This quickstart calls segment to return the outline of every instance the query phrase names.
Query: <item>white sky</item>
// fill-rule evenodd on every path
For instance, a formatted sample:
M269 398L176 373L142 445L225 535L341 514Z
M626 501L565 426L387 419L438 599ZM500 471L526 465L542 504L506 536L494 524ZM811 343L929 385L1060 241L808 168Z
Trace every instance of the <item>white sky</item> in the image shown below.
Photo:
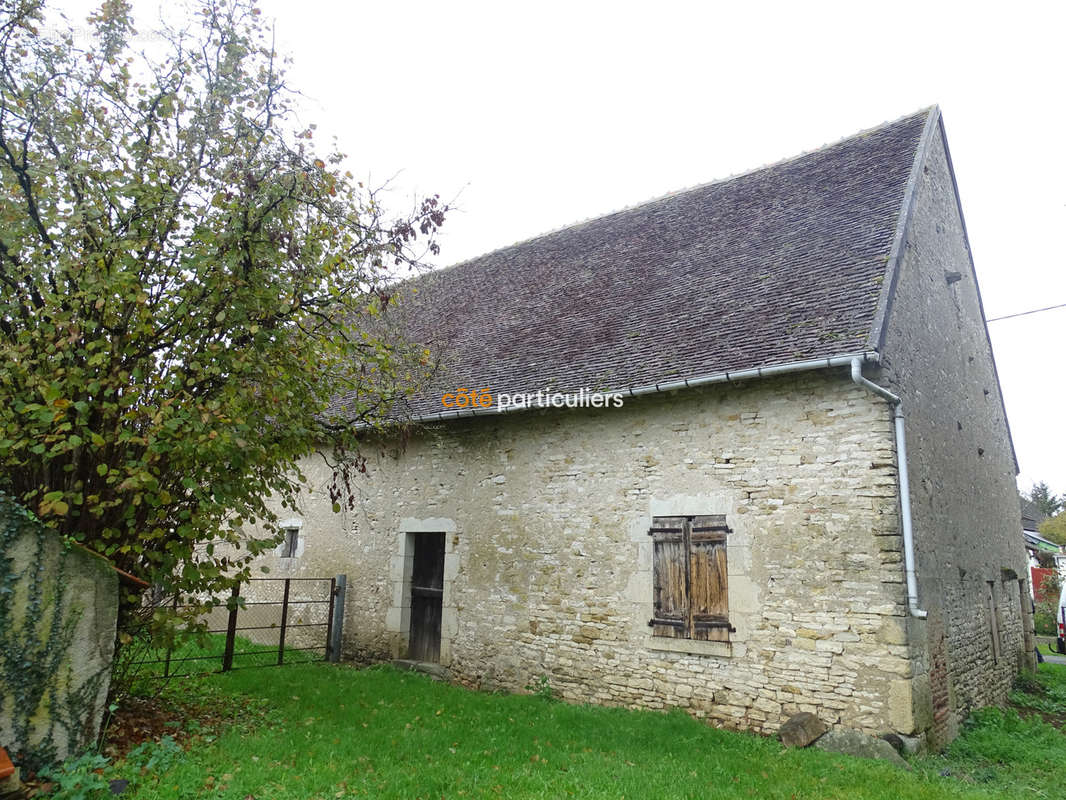
M395 176L389 205L402 212L417 194L436 193L459 204L444 226L440 264L452 263L592 216L797 154L938 102L943 114L988 318L1066 302L1066 274L1061 234L1066 228L1066 159L1063 155L1066 3L847 3L584 2L397 2L393 0L261 0L263 14L276 20L278 44L295 59L289 82L307 95L302 120L337 138L354 172L376 185ZM1066 308L989 325L1025 490L1037 479L1066 494L1066 430L1059 407L1066 383L1060 363ZM69 0L71 10L92 3ZM137 0L138 11L156 2Z

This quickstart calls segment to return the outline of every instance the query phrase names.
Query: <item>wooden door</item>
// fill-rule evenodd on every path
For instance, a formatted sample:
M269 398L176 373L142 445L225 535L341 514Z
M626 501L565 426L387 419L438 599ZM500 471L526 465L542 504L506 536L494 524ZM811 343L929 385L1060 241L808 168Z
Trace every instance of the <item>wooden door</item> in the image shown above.
M414 660L435 663L440 661L440 648L443 599L443 581L445 542L444 533L420 533L412 535L414 539L414 558L411 585L411 621L409 645L409 657Z

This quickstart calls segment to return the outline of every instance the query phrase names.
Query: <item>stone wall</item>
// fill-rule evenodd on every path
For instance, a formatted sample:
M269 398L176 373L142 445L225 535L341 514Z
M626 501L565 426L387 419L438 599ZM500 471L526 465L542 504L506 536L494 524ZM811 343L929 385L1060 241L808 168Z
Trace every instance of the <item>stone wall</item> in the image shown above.
M118 589L116 573L104 559L65 545L57 533L41 524L0 494L0 743L18 765L34 768L60 761L95 743L105 710L116 631Z
M656 708L679 706L719 724L769 732L797 710L813 711L829 722L873 732L914 730L915 703L908 655L895 464L889 408L883 401L854 386L843 369L629 400L623 409L538 411L446 423L427 429L401 449L387 442L373 449L355 511L332 514L326 490L328 471L320 461L304 465L313 487L297 510L305 549L296 559L265 558L273 574L349 574L345 656L367 661L405 655L412 537L419 531L446 533L442 660L460 680L476 687L520 689L544 674L555 692L568 700ZM727 545L731 642L700 642L652 637L647 623L652 613L650 521L654 515L725 514L731 530Z
M910 621L915 633L916 682L930 698L934 743L941 744L953 738L963 717L973 708L1005 699L1017 670L1029 662L1031 621L1025 555L1019 517L1014 464L1001 394L941 128L936 129L920 174L906 244L886 332L881 379L902 397L907 430L920 602L929 612L928 622Z

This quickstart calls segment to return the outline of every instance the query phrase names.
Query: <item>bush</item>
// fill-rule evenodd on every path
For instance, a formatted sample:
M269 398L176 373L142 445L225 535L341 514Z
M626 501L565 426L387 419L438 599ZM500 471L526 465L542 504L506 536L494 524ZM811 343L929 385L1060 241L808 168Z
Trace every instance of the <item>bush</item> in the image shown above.
M86 800L90 798L106 796L110 789L110 780L103 774L110 765L109 759L99 753L89 752L68 761L56 768L42 770L40 775L55 784L53 800Z
M147 741L135 748L121 761L116 764L100 753L91 751L71 759L56 767L42 770L40 776L55 784L50 800L103 800L141 783L157 780L159 774L166 772L175 764L182 753L180 746L168 735L157 741Z
M1038 635L1053 636L1057 635L1056 623L1056 619L1054 614L1048 610L1038 607L1033 617L1034 623L1034 630Z

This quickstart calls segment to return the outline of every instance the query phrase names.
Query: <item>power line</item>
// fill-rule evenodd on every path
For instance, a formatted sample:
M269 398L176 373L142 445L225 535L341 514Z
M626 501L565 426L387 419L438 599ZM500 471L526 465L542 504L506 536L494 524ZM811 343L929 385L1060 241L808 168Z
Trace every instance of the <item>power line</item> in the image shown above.
M987 323L1018 317L1029 315L1066 307L1066 303L1046 307L1012 314L986 320Z

